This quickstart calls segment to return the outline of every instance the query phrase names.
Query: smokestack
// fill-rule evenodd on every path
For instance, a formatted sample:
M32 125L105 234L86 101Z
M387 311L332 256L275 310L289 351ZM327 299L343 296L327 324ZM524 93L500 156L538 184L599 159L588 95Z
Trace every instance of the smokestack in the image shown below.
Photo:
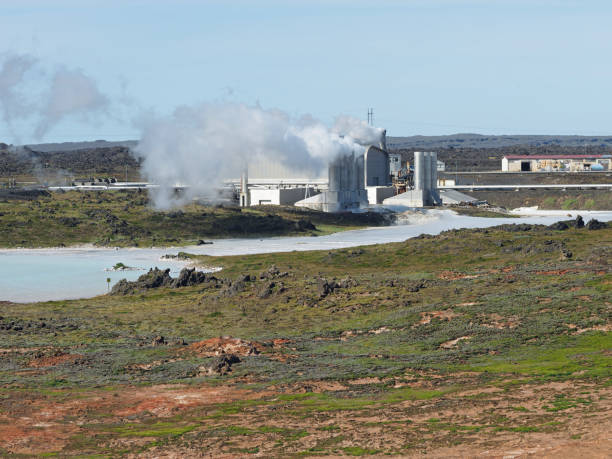
M248 166L245 166L242 173L241 178L241 190L239 199L240 203L240 207L246 207L250 206L250 197L248 189Z

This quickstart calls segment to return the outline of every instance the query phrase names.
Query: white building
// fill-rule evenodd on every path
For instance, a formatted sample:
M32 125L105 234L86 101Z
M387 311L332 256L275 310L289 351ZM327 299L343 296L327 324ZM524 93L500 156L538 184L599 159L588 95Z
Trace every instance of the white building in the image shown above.
M569 172L588 171L612 170L612 155L509 155L502 158L502 171L507 172L550 172L565 171Z
M267 187L261 186L249 187L250 201L250 206L263 205L293 205L298 201L305 199L318 193L314 187L283 187L271 186Z

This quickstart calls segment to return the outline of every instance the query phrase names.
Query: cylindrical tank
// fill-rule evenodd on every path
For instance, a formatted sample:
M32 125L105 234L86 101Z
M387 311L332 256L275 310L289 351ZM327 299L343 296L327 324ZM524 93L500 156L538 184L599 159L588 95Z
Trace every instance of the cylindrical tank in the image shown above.
M429 152L424 152L423 163L423 173L424 177L423 184L423 189L427 190L431 190L432 186L431 185L431 161Z
M437 182L438 178L437 167L437 153L435 152L431 152L430 154L431 168L431 180L430 178L431 185L431 189L437 189Z
M424 152L414 152L414 185L415 189L424 189Z

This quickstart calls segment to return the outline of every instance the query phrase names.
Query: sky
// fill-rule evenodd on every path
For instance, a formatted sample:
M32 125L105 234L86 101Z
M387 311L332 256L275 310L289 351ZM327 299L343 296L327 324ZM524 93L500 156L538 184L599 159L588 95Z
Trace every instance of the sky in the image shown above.
M610 85L612 78L612 2L593 0L328 0L242 1L146 0L0 0L0 60L12 54L27 54L39 60L42 74L58 68L77 69L94 80L111 105L96 117L65 117L40 139L33 139L28 119L15 126L23 143L108 139L138 139L138 120L149 113L169 114L179 105L228 101L281 109L297 117L306 113L330 125L339 113L366 119L368 108L373 108L375 125L385 127L391 136L438 135L466 132L489 134L565 134L598 135L612 134L612 113ZM0 141L16 142L5 123L0 124Z

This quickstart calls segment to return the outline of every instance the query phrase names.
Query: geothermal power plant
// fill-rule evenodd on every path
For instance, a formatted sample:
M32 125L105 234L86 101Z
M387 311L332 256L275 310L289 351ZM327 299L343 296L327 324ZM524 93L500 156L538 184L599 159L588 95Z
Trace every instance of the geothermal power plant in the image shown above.
M362 154L352 153L338 156L328 163L326 176L315 179L307 179L295 177L295 173L276 165L259 164L249 165L248 170L243 171L239 184L238 200L241 206L264 205L293 205L328 212L349 211L377 204L396 205L415 207L433 206L441 204L440 194L437 188L437 155L433 152L415 152L414 171L411 175L408 167L405 172L413 177L412 184L405 192L398 194L398 189L393 180L400 170L396 158L391 158L386 149L386 132L383 131L378 145L363 145L366 151ZM277 176L269 176L270 165Z

